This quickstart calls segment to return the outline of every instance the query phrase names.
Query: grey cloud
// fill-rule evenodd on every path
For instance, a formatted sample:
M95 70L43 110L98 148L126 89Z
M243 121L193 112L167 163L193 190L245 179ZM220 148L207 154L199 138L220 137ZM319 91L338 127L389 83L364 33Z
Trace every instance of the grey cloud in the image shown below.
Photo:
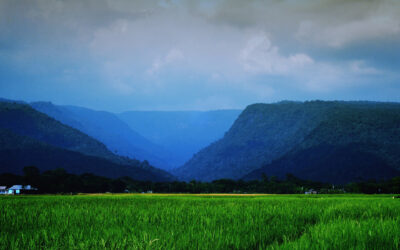
M35 78L43 89L58 84L58 89L68 88L71 93L83 94L79 87L83 81L87 92L100 93L108 100L122 95L126 97L126 103L135 98L146 103L146 97L156 100L164 98L170 107L182 105L175 102L177 94L164 94L169 91L179 93L206 88L208 91L194 93L188 99L198 100L191 106L199 108L203 100L207 100L207 107L214 105L224 107L235 104L234 100L243 104L251 100L278 99L295 88L310 92L322 90L326 92L340 90L366 81L360 75L372 75L377 72L386 72L385 64L391 64L392 70L400 67L400 56L393 55L393 50L400 49L399 32L400 2L393 0L348 1L326 0L313 1L211 0L202 1L96 0L75 1L49 0L2 0L0 4L0 68L12 68L27 79ZM260 33L267 39L255 46L248 46ZM382 40L389 41L392 46L380 46ZM21 90L28 84L22 81L17 83ZM7 92L3 75L1 90ZM238 101L242 94L247 98ZM91 94L93 99L100 95ZM214 94L217 90L223 94Z

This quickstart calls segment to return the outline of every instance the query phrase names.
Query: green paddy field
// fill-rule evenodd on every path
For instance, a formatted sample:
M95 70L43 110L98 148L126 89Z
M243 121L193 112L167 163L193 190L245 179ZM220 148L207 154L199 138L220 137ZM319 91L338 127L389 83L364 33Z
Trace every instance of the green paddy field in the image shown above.
M211 195L106 195L20 196L0 196L0 249L191 249L400 249L400 199L392 199L392 195Z

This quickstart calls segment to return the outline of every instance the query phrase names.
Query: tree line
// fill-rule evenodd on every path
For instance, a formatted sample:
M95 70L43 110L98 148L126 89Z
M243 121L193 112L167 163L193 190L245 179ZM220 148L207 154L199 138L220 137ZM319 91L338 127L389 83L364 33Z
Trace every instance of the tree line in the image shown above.
M288 194L298 194L303 193L311 189L315 190L319 193L365 193L369 194L380 193L400 193L400 177L380 181L372 180L355 182L340 186L336 186L326 183L303 180L291 174L287 174L285 179L281 180L273 176L269 177L264 174L261 180L255 180L249 181L225 179L216 180L211 182L202 182L196 181L184 182L180 181L166 182L136 181L129 177L123 177L114 179L98 176L88 173L78 175L69 173L63 169L58 169L47 171L40 173L39 169L33 166L23 168L23 175L18 175L6 173L0 175L0 185L9 187L16 184L29 185L38 188L37 193L104 193L108 192L117 193L127 192L138 193L151 191L157 193L265 193Z

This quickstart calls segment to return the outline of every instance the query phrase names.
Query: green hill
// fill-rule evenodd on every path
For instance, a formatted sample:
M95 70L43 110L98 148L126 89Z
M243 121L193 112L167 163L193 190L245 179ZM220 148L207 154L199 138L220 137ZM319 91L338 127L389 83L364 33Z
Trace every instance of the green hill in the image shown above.
M150 164L162 169L168 169L172 167L168 164L171 153L160 146L154 144L133 130L124 122L118 118L115 114L103 111L98 111L76 106L65 106L55 105L49 102L35 102L30 104L34 109L47 115L92 137L106 145L109 150L118 155L124 156L141 160L147 160Z
M113 177L129 175L134 178L150 180L169 180L173 177L164 171L151 167L147 162L143 162L125 157L118 156L109 151L102 143L79 131L61 123L46 115L35 110L28 105L9 102L0 102L0 137L1 141L0 148L0 168L1 172L11 171L12 172L19 172L24 166L31 165L36 165L40 170L62 167L69 171L74 173L89 172L104 176Z
M346 183L350 181L361 180L370 178L381 179L400 174L400 105L387 103L338 103L331 108L327 116L300 144L295 146L292 150L279 159L247 175L245 179L261 178L262 174L281 176L289 172L301 178L324 181L334 183Z
M201 151L182 167L174 173L186 180L192 179L209 180L224 178L231 178L238 179L243 177L247 179L261 178L262 174L284 177L286 173L291 173L303 178L321 181L344 182L360 179L373 178L386 178L398 173L400 160L400 104L392 103L358 102L330 102L315 101L311 102L284 102L272 104L257 104L251 105L245 109L223 139L206 148Z

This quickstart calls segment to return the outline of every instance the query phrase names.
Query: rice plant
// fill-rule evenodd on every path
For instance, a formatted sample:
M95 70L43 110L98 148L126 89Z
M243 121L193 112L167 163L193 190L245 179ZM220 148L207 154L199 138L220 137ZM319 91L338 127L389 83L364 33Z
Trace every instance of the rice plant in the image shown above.
M398 249L400 245L400 200L386 195L316 195L312 196L298 195L234 196L208 195L96 195L50 196L0 196L0 249L97 249L101 248L120 249L341 249Z

